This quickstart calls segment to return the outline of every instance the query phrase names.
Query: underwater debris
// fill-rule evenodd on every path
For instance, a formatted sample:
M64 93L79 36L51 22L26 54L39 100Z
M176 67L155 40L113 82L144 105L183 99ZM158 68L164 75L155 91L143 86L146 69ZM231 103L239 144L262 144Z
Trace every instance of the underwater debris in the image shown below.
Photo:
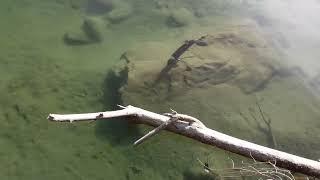
M158 76L157 80L155 82L156 85L163 77L167 76L167 74L172 68L176 66L176 65L180 59L180 58L185 52L189 50L189 48L195 44L200 44L200 46L204 46L207 45L205 41L202 40L204 40L206 36L203 36L198 39L194 40L187 40L173 52L171 56L167 62L167 65L163 68Z

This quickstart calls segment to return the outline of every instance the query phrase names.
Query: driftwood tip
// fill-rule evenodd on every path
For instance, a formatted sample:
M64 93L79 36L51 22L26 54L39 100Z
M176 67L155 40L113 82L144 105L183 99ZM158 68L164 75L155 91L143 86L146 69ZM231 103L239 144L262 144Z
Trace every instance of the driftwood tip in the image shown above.
M50 115L46 118L49 119L47 120L54 121L54 116L53 118L52 114L48 114Z

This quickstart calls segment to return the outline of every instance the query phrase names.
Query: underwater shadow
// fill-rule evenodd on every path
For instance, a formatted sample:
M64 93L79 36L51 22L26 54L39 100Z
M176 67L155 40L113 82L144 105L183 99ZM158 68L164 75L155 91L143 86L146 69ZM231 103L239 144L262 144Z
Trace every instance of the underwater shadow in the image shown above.
M207 173L198 173L191 171L185 171L183 174L183 180L214 180L218 179L218 178L211 174Z
M127 121L125 118L114 118L112 119L103 121L97 121L95 128L95 134L98 139L107 141L114 145L125 145L132 144L137 136L141 136L136 125ZM120 88L127 83L127 71L126 69L117 74L113 71L109 71L104 81L103 86L103 96L102 100L101 100L105 110L113 110L120 109L116 106L119 104L122 104L121 95L119 92Z

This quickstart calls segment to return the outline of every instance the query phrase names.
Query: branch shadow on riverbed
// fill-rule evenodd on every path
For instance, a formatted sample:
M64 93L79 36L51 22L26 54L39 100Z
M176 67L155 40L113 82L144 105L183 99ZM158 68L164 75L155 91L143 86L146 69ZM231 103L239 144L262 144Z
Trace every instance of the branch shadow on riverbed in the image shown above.
M122 145L127 146L128 144L132 144L137 137L142 136L135 124L129 122L124 118L113 118L109 120L105 120L97 121L95 131L95 133L98 139L103 140L109 141L112 145ZM127 82L127 70L123 70L117 74L113 71L109 71L104 81L103 86L103 96L102 100L101 100L105 110L114 110L119 109L118 104L122 104L121 95L118 90Z
M183 180L213 180L218 179L212 175L208 173L199 173L199 172L197 173L190 170L189 171L185 171L183 174Z

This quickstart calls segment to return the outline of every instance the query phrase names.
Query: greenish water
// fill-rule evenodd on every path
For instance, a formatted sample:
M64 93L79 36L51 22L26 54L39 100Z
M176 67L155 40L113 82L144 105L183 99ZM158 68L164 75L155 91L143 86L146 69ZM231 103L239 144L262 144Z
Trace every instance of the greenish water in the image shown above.
M115 104L121 102L117 91L118 81L110 77L109 72L118 62L121 55L124 51L148 41L171 42L168 46L174 47L182 42L185 34L219 23L223 24L226 19L231 20L224 12L231 5L218 3L220 6L204 0L197 5L191 1L173 1L175 2L138 0L123 3L131 4L132 13L128 19L118 22L104 22L103 38L102 42L83 45L69 45L62 39L67 32L80 31L85 17L103 15L92 15L86 10L87 2L83 0L55 1L43 0L1 0L0 5L0 25L1 29L0 44L0 129L0 179L14 180L19 179L69 179L178 179L211 179L204 174L196 158L206 159L209 154L215 160L214 164L224 166L228 161L226 157L234 155L200 144L188 139L167 133L163 133L159 136L137 148L131 146L132 142L148 130L143 126L130 125L116 121L92 123L58 124L46 121L48 113L74 113L113 110ZM168 3L172 8L193 6L207 14L207 17L192 20L187 26L173 28L167 24L167 11L157 11L162 4ZM298 95L304 102L298 105L300 116L311 119L305 121L315 123L313 132L319 132L319 123L316 123L318 112L314 113L310 109L311 95L300 95L300 91L281 98L285 101ZM313 158L318 152L299 152L299 142L304 141L305 136L301 136L302 140L296 141L286 133L287 140L283 140L283 150ZM227 127L220 123L217 127L236 136L254 140L250 132L240 133L243 127ZM179 100L167 103L177 106L179 111L191 111L204 118L211 118L201 113L201 107L190 109L180 106L185 102ZM283 92L276 82L272 90L265 93L268 98ZM293 107L289 104L284 111L277 109L275 113L279 118L288 116L287 110ZM306 142L306 147L319 145L316 141L320 137L311 133L312 140ZM231 100L226 101L217 97L217 102L231 103L236 102ZM302 128L303 133L312 124ZM236 7L232 7L234 13L238 13ZM224 118L233 119L233 114ZM269 110L275 107L270 103ZM194 35L203 34L197 31ZM155 105L149 108L157 109ZM297 148L291 145L297 143ZM268 144L260 141L262 145ZM238 19L232 16L232 20ZM288 122L284 121L280 125Z

